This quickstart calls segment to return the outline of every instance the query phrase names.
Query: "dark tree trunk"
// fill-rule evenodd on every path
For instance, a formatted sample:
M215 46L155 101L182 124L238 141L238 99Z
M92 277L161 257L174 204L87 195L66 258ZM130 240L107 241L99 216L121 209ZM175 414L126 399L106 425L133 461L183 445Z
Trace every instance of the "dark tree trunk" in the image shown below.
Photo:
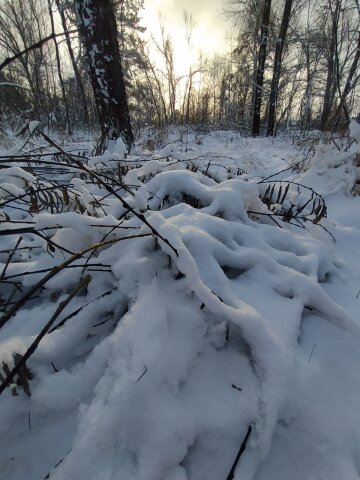
M102 153L111 140L122 139L130 152L134 139L131 125L128 105L117 35L116 21L111 0L75 0L75 5L80 32L86 55L87 64L95 99L102 134L96 153Z
M89 120L89 116L85 91L83 83L76 62L72 46L69 32L67 28L64 6L61 0L55 0L56 4L60 17L65 36L68 51L71 61L74 73L76 83L81 99L83 106L83 112L85 121L87 124Z
M333 106L333 102L335 90L334 86L335 86L336 77L335 73L336 69L336 65L335 60L337 48L337 44L338 26L341 0L337 0L334 13L331 9L332 22L331 35L328 57L327 66L327 77L324 98L322 113L321 115L320 128L324 132L328 126L328 122L331 112Z
M269 116L267 132L267 136L274 136L275 132L275 126L276 110L278 89L281 72L284 46L290 19L293 0L285 0L285 3L279 35L276 45L272 80L271 87L269 105Z
M261 109L262 99L262 95L264 75L267 43L269 26L271 5L271 0L264 0L264 3L262 16L260 45L259 49L256 81L254 97L254 106L253 119L252 136L258 136L260 132Z
M340 101L335 114L334 121L334 128L337 127L342 108L344 110L344 114L348 117L349 116L348 112L346 108L346 99L351 89L355 87L354 83L356 84L356 80L354 81L354 76L356 72L358 63L360 58L360 31L358 34L358 41L356 51L348 76L344 89L341 96Z
M309 131L311 127L312 115L311 99L312 93L312 76L310 62L310 50L309 45L306 45L304 49L305 53L306 65L306 87L304 97L302 103L302 116L301 114L302 119L301 126L303 131Z

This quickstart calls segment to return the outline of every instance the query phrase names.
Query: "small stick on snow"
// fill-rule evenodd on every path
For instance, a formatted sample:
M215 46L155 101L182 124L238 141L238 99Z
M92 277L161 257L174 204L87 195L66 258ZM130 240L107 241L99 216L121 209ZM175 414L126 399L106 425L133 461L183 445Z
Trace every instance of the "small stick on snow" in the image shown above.
M236 386L237 385L233 384L230 386L234 389L239 390L237 391L242 391L242 389L241 388Z
M310 363L313 353L316 347L316 343L315 343L312 350L310 355L309 358L308 363Z
M252 430L251 424L248 428L246 435L241 445L233 465L226 479L227 480L233 480L236 469L241 456L244 452L245 451L248 439Z
M136 383L139 382L140 379L146 374L148 370L145 364L145 369L143 373L141 375L137 380Z

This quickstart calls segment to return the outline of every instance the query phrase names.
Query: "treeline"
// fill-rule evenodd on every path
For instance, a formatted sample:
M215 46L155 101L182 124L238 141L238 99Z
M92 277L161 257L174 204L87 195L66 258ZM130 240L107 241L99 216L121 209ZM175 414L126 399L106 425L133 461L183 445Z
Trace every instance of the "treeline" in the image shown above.
M254 135L264 134L275 135L279 128L292 126L307 131L314 129L337 130L346 127L351 116L357 115L360 107L358 87L360 47L360 13L359 0L228 0L224 7L233 35L227 52L210 59L200 57L189 69L186 75L178 75L172 39L164 24L160 39L147 44L142 37L141 12L144 0L123 0L112 2L132 126L135 131L145 125L196 124L238 129ZM94 96L84 43L79 40L79 17L76 13L76 0L0 0L0 121L3 129L10 128L16 134L27 120L39 120L50 129L56 129L71 135L76 129L92 129L98 125L99 109ZM194 23L190 14L184 14L184 36L190 44ZM163 61L152 61L148 52L155 49Z

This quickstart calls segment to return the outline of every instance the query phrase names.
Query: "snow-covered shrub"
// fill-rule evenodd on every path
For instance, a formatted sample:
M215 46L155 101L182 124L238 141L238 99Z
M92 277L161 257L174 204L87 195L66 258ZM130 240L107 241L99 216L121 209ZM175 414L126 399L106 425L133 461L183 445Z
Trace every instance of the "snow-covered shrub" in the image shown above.
M269 451L277 423L288 417L290 393L299 367L297 353L307 312L315 312L334 325L358 338L359 326L349 314L326 294L321 284L336 273L330 237L312 238L306 229L296 229L284 221L290 208L293 218L305 216L315 224L325 217L325 205L315 192L291 183L266 184L239 178L227 179L225 167L222 182L202 173L201 162L195 172L185 168L192 160L173 161L178 154L173 150L171 162L164 158L140 163L138 158L127 157L129 167L121 183L112 183L100 165L110 168L110 156L81 168L76 158L66 154L68 180L75 188L85 210L51 212L51 202L35 212L28 208L12 209L22 204L19 195L4 207L6 220L2 225L1 279L3 316L0 320L0 360L9 361L15 352L25 358L34 378L30 381L31 398L14 397L3 387L0 408L2 437L15 446L17 438L33 438L24 421L30 413L37 435L30 452L23 453L24 461L6 467L5 473L21 476L31 455L38 459L28 478L43 478L51 469L50 478L151 480L226 479L246 432L252 427L246 451L237 467L237 477L251 479ZM33 174L16 187L30 197L25 181L35 184L40 179ZM265 218L277 214L279 226ZM56 445L47 437L50 428L57 440ZM84 178L73 178L76 165ZM41 455L43 442L47 442L47 457Z

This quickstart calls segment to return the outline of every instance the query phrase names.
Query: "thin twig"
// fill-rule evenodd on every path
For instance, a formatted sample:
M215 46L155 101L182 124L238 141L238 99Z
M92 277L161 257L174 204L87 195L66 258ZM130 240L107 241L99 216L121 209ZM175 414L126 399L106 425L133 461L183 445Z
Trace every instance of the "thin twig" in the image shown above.
M313 355L314 351L316 347L316 343L315 343L312 349L311 353L309 357L308 362L310 364L311 359Z
M139 382L142 377L146 374L148 370L146 364L145 367L144 371L136 381L136 383Z
M40 48L46 43L51 40L57 37L65 35L65 31L57 34L53 33L46 37L40 40L34 44L13 56L11 57L7 57L0 65L0 71L8 65L25 54L35 49ZM68 33L77 33L79 29L75 29L67 32Z
M160 239L171 248L177 257L179 256L177 251L174 246L155 229L148 221L143 214L137 213L135 209L130 206L127 201L120 196L111 186L105 183L101 177L96 173L88 168L80 162L72 157L71 155L66 152L59 146L49 137L43 132L40 132L46 141L56 148L72 162L76 165L81 169L98 180L105 188L108 192L112 194L120 201L124 208L128 209L135 216L150 228L151 232Z
M11 252L7 260L1 275L0 278L0 282L5 276L5 274L8 267L11 261L13 256L22 240L22 239L21 235L18 239L14 248Z
M246 448L247 442L252 430L251 424L248 428L246 435L241 445L233 465L228 475L226 480L232 480L234 477L235 472L239 461L241 456L244 452Z
M70 257L61 264L56 266L45 276L37 283L22 297L17 301L11 309L0 318L0 328L4 326L17 312L26 302L30 298L53 277L69 265L83 256L84 254L89 252L95 248L103 247L109 245L122 241L136 238L140 238L152 236L152 234L147 233L143 234L133 235L125 237L117 238L94 244L79 252Z
M43 328L32 344L30 346L20 360L16 363L14 367L9 373L5 379L0 386L0 396L5 389L9 386L17 373L25 366L26 362L30 357L36 350L40 342L54 323L58 317L65 308L74 297L78 293L82 290L87 287L91 279L91 275L86 275L66 299L62 302L59 305L50 319Z
M102 298L112 293L117 290L117 286L113 288L108 290L99 296L95 299L83 305L72 312L51 329L50 329L48 333L50 334L64 325L67 321L75 316L82 310L95 301L97 301Z

